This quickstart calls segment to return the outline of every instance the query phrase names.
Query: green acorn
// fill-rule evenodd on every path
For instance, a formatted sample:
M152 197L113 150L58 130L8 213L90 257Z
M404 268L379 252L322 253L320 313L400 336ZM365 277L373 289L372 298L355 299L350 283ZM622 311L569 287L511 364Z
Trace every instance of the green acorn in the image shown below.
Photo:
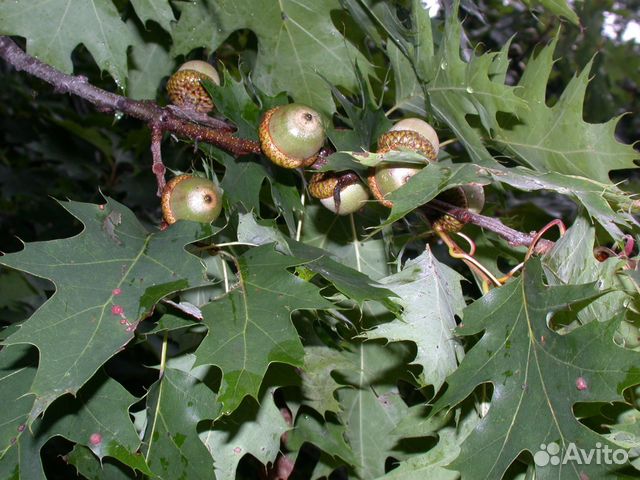
M179 220L188 220L203 223L210 223L220 216L222 205L221 192L215 183L205 178L185 174L175 177L168 182L163 191L161 201L163 216L166 223L170 225Z
M291 169L310 166L316 161L318 153L326 141L326 134L322 119L319 113L309 107L299 104L293 103L273 108L266 112L259 127L259 135L262 151L272 162L282 167Z
M435 130L425 121L415 118L409 118L400 121L387 132L380 136L378 140L378 153L386 153L393 150L407 149L423 155L427 163L436 161L439 148L439 141ZM406 164L386 163L371 169L368 179L369 186L375 198L386 207L391 208L393 203L386 198L389 194L407 183L410 178L421 170L421 167L413 167Z

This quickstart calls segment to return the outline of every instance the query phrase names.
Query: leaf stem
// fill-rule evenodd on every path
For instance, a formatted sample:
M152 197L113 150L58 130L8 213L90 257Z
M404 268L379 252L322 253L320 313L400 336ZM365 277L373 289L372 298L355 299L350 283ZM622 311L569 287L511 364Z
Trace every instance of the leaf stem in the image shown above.
M167 353L168 343L168 331L164 331L163 340L162 344L160 361L159 372L159 378L162 379L164 372L166 368Z
M230 242L215 244L208 247L206 248L211 249L220 248L224 247L233 246L245 246L256 247L260 245L252 243L247 242L233 241L235 242Z
M303 224L304 216L304 207L303 210L300 214L300 216L297 224L296 237L296 241L298 241L299 242L301 237ZM301 195L301 204L303 208L305 205L306 197L304 189Z
M353 241L356 258L356 263L357 269L360 273L362 271L361 264L359 246L359 241L353 214L349 214L351 230L353 235Z
M457 138L451 138L451 139L444 141L439 144L440 149L441 148L448 145L455 143L459 141Z
M229 281L227 267L225 260L221 260L222 267L223 273L224 285L225 289L225 293L229 293Z
M154 440L154 435L156 428L162 395L163 385L162 381L166 367L166 363L168 342L168 331L164 331L161 351L159 371L159 377L158 394L155 406L152 425L150 433L148 436L148 441L145 459L148 462L151 452L151 447Z

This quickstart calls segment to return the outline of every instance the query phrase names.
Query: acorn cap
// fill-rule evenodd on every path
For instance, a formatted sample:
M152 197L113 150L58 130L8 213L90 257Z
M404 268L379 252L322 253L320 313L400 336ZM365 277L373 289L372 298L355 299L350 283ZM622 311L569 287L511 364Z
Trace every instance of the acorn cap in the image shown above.
M315 162L318 152L325 143L326 137L324 126L320 114L309 107L299 104L294 103L273 108L266 112L261 122L259 130L260 143L264 154L276 164L285 168L296 168L309 166Z
M455 206L466 209L474 213L480 213L485 203L485 198L483 186L477 183L471 183L444 191L437 196L437 199ZM444 214L433 217L431 221L435 228L440 228L449 232L458 232L463 228L464 224L452 216Z
M400 150L404 149L416 152L426 157L429 162L435 162L437 158L437 154L431 142L417 132L410 130L391 130L383 134L378 139L378 153L386 153L392 150Z
M198 112L206 113L214 109L214 104L208 93L201 83L202 80L210 80L218 86L220 83L219 75L213 66L205 62L199 61L190 61L182 65L169 79L167 85L167 90L169 98L172 104L182 108L190 108Z
M179 220L189 220L204 223L210 223L220 215L222 207L221 192L212 181L205 178L185 174L175 177L168 182L163 191L161 201L163 216L166 223L170 225Z
M439 139L437 133L430 124L418 118L405 118L393 125L389 131L408 130L415 131L430 142L434 150L436 157L439 151Z
M332 172L318 172L312 176L308 186L310 194L315 198L322 199L332 197L335 189L338 184L338 176Z

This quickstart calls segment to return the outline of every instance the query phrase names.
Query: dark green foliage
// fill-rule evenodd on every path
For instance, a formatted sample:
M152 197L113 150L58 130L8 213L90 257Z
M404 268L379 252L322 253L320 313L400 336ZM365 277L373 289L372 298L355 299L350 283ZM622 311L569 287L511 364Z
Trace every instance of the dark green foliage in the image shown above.
M308 172L282 170L260 155L234 156L213 146L164 135L162 160L173 173L196 171L218 183L223 191L223 213L212 226L183 221L162 229L147 127L131 118L98 112L88 103L0 64L0 252L0 388L0 479L90 479L311 478L412 479L639 478L640 278L635 241L638 237L638 153L631 144L637 138L640 43L604 35L605 12L616 11L620 33L632 19L639 2L496 1L450 1L432 18L419 0L267 0L201 1L137 0L49 1L34 9L32 0L0 1L0 34L12 36L31 56L112 92L165 105L164 81L184 59L210 59L221 73L222 85L204 84L217 105L215 115L237 126L236 136L256 141L258 123L267 108L291 102L305 103L324 113L332 154L323 170L353 170L363 180L379 162L424 163L422 156L408 151L375 154L377 138L401 117L421 116L434 125L443 144L438 158L391 195L392 210L372 201L358 214L337 218L307 195ZM471 182L482 184L488 200L483 213L527 233L560 218L570 227L552 250L537 258L490 231L467 225L464 231L478 246L475 256L496 278L525 263L503 286L483 290L482 279L434 237L425 204L445 190ZM624 449L631 459L623 465L585 464L535 465L538 449L552 443L567 447Z

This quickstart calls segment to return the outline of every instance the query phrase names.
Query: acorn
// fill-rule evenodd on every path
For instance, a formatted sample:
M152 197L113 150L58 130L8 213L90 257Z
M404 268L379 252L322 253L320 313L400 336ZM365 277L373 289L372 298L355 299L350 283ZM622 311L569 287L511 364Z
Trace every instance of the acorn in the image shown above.
M387 132L381 135L378 140L378 153L386 153L393 150L407 149L423 155L426 163L436 162L439 149L439 140L435 131L427 122L416 118L409 118L400 121ZM371 169L368 179L369 186L376 199L386 207L391 208L393 204L385 197L389 194L407 183L411 177L420 171L422 167L412 166L408 164L392 163L385 163Z
M470 183L444 191L435 198L455 206L466 209L474 213L480 213L484 207L485 199L484 190L482 185L477 183ZM443 215L439 214L428 215L434 229L441 229L450 232L458 232L463 228L464 224L455 218L449 215Z
M310 166L316 161L318 153L324 144L326 139L325 128L320 114L308 106L294 103L269 109L263 117L259 129L259 135L262 151L272 162L282 167L291 169Z
M214 109L213 101L201 83L202 80L211 80L215 85L220 85L220 79L217 71L212 65L206 62L197 60L193 60L184 63L169 79L167 85L167 90L171 103L181 108L194 110L201 113L207 113Z
M216 184L208 179L191 175L185 174L173 178L168 182L163 190L161 201L163 216L166 223L170 225L179 220L188 220L203 223L210 223L220 216L222 205L222 195Z
M358 176L353 172L349 171L340 173L332 172L322 172L314 174L310 180L309 191L312 196L319 199L323 206L335 213L339 215L347 215L355 212L364 206L369 197L369 192L359 180Z

